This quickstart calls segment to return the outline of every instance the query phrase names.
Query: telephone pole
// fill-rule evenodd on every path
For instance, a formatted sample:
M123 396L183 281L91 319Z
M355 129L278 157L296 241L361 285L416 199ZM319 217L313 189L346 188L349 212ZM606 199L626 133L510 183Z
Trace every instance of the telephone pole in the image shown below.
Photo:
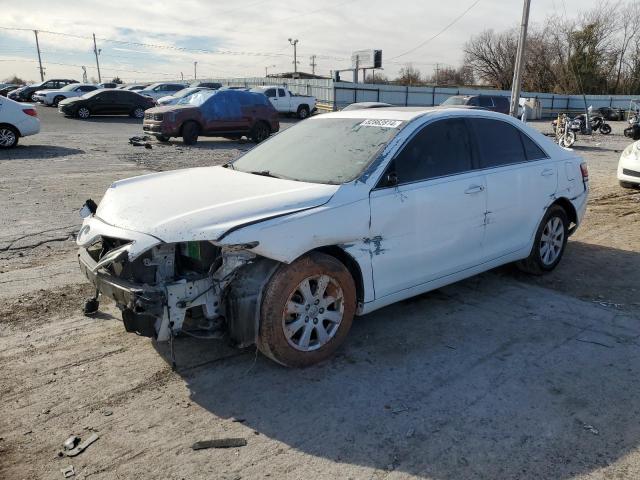
M194 62L194 79L197 79L197 63L199 62L195 61Z
M98 76L99 83L101 83L101 75L98 55L99 57L100 50L97 49L95 33L93 35L94 49L94 53L95 55L97 68Z
M290 38L288 40L291 45L293 46L294 50L294 62L293 60L294 68L294 78L297 78L297 47L298 39L294 39Z
M436 63L435 70L435 85L438 86L439 84L439 63Z
M310 56L310 65L312 69L312 74L316 75L315 74L315 69L317 65L316 60L316 56L315 54Z
M514 75L512 85L512 91L510 109L510 116L517 116L521 89L521 76L526 46L526 40L530 7L530 0L524 0L521 28L514 71Z
M44 81L44 71L42 65L41 58L41 54L39 46L38 34L38 30L34 30L35 37L37 50L39 66L40 75L41 77L41 81Z

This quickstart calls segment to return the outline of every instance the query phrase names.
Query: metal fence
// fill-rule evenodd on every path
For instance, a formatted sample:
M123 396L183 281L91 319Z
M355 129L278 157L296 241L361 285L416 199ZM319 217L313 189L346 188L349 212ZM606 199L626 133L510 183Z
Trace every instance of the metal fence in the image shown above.
M453 95L491 94L503 96L510 99L511 92L502 90L430 86L426 87L416 87L380 84L366 84L346 82L335 82L330 79L293 79L266 77L248 77L246 78L224 78L208 79L230 86L240 86L249 88L268 85L283 85L295 93L314 96L322 107L328 110L339 110L354 102L378 101L401 106L437 106ZM601 107L608 107L625 110L629 108L630 101L637 97L631 96L607 95L587 95L585 99L580 95L569 95L533 92L522 92L522 98L536 98L540 103L542 117L546 118L554 116L561 112L577 113L585 111L585 103L596 110Z

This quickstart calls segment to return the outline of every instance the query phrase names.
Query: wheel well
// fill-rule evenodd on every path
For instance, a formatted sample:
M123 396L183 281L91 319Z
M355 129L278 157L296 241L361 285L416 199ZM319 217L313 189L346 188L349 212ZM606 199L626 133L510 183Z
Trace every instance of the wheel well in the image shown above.
M577 217L577 213L572 203L565 197L561 197L554 201L552 205L558 205L564 209L571 223L577 224L578 220Z
M194 120L187 120L181 125L180 129L180 133L182 136L183 130L185 125L189 123L193 123L197 125L199 131L203 130L201 125L198 121Z
M268 122L263 119L259 119L257 120L256 120L253 126L255 127L256 125L260 124L264 124L268 129L271 134L271 126Z
M331 256L335 258L343 264L347 268L355 282L356 288L357 302L364 302L364 284L361 270L359 264L353 257L338 246L327 246L325 247L321 247L314 250Z
M301 104L300 106L299 104L298 111L304 108L308 109L306 110L310 110L310 109L309 105L305 104Z
M19 134L17 135L21 137L22 135L19 129L15 126L11 124L7 123L0 123L0 128L5 127L11 128Z

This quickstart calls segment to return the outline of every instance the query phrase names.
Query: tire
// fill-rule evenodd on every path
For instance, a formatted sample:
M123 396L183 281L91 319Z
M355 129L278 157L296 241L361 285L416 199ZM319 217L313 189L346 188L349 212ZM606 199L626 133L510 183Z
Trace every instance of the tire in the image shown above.
M34 93L30 95L30 101L36 103L37 103L37 100L35 96L35 91Z
M155 135L155 138L160 142L165 143L169 141L170 139L170 137L165 135Z
M66 97L62 96L56 96L53 100L52 105L53 107L57 107L60 101L64 99Z
M623 188L628 189L635 189L640 188L640 185L635 184L630 182L623 181L619 181L619 185Z
M558 205L552 205L547 211L540 224L537 231L532 249L530 253L529 257L516 263L517 267L524 272L536 275L541 275L554 269L559 263L563 255L566 245L568 237L569 222L567 214L563 208Z
M258 349L266 356L286 367L306 367L323 361L332 356L345 339L352 324L356 306L356 292L354 280L344 265L335 258L325 254L314 252L300 258L289 265L282 265L273 275L265 288L260 313L260 323L257 344ZM324 292L316 297L320 282L327 284Z
M189 121L184 124L182 128L182 132L183 142L186 145L192 145L197 143L199 132L199 127L194 121Z
M252 141L256 143L260 143L269 137L270 133L270 128L265 122L259 121L252 127L249 137Z
M90 117L91 113L88 107L81 106L76 110L76 114L78 118L83 119L87 119Z
M297 117L302 120L307 118L309 116L310 112L309 107L306 105L300 105L298 108L297 113Z
M570 131L560 138L559 145L562 147L570 148L575 142L576 138L575 132Z
M143 107L137 106L139 107L134 108L130 114L133 118L139 119L143 119L144 117L145 111Z
M18 143L19 139L19 132L14 127L6 125L8 126L0 126L0 149L6 149L15 147Z
M602 124L600 128L600 132L605 135L606 135L610 134L612 130L610 125L606 124Z

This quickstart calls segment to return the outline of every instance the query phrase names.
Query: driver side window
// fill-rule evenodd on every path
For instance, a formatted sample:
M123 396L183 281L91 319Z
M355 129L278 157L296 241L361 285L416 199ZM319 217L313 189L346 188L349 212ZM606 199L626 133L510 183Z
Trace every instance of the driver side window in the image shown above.
M396 156L387 170L387 174L382 178L385 183L390 176L397 178L397 184L404 184L422 181L466 172L473 169L473 150L470 132L465 120L460 118L436 121L422 128L402 149Z

